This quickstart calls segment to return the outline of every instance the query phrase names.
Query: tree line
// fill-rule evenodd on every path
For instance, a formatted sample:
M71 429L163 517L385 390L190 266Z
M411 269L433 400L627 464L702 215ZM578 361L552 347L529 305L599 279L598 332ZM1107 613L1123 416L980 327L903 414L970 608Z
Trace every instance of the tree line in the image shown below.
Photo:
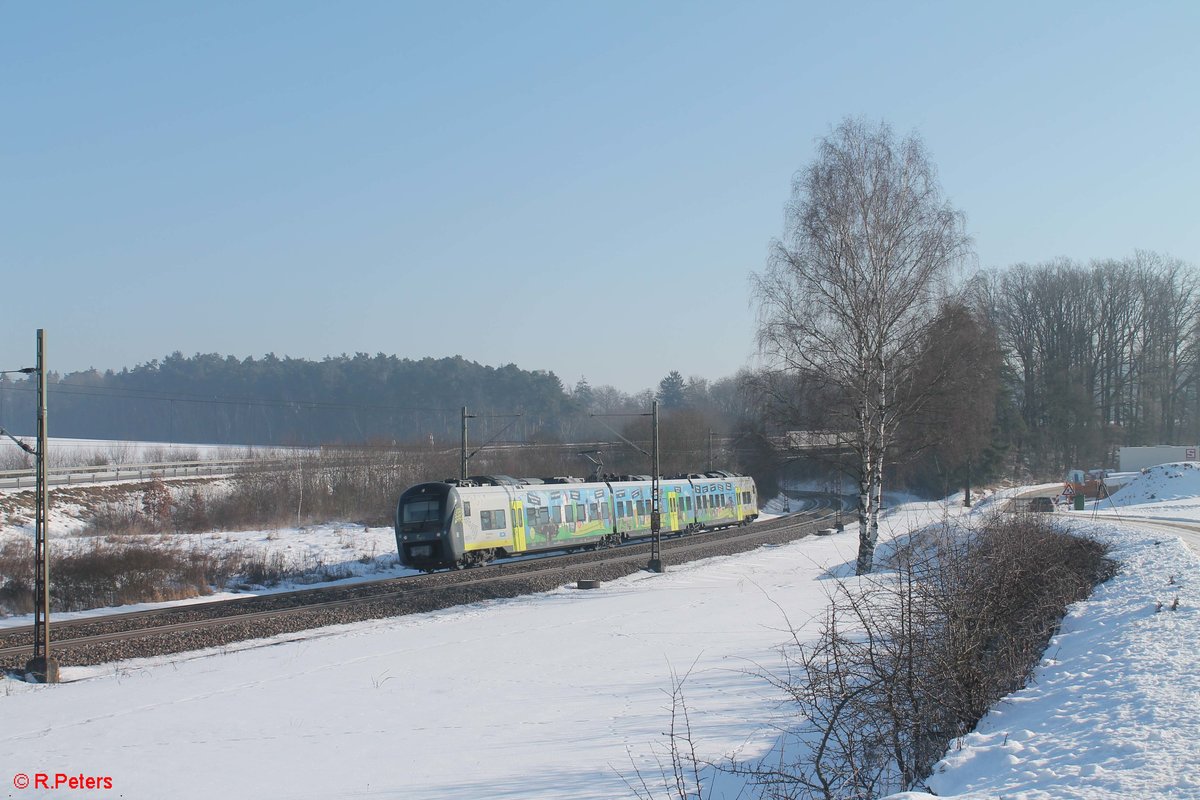
M1200 340L1200 297L1195 270L1181 261L1151 252L1140 252L1129 258L1098 260L1084 265L1065 258L1036 265L1020 264L1004 271L978 274L966 289L979 315L993 330L1005 353L1005 384L1021 421L1010 436L1034 471L1059 471L1067 467L1116 466L1116 450L1120 445L1195 444L1200 433L1200 373L1197 356Z
M663 410L664 470L695 471L706 463L710 428L727 443L741 420L754 414L739 376L714 381L670 371L655 389L628 394L608 385L592 386L584 376L569 390L553 372L481 365L460 357L412 360L384 354L329 357L318 361L268 355L259 359L205 354L185 356L178 352L129 369L48 374L49 431L55 437L241 445L391 445L437 451L456 449L460 442L462 407L468 408L470 449L486 445L550 445L602 441L612 445L600 456L612 470L640 473L650 470L643 455L620 441L621 435L649 449L649 421L641 417L658 398ZM0 426L20 436L34 434L36 380L0 378ZM573 452L557 469L586 475L590 463ZM21 466L5 458L0 465ZM727 454L718 466L730 466ZM24 456L14 447L11 456Z
M260 359L206 354L187 356L178 353L121 371L87 371L48 375L49 431L63 437L227 444L314 445L376 441L432 444L440 448L458 442L462 405L481 415L522 412L519 436L558 436L561 420L573 406L559 379L551 372L523 370L511 364L498 367L484 366L460 357L411 360L383 354L328 357L318 361L268 355ZM19 433L32 434L34 415L34 381L0 381L0 425Z
M814 160L795 174L782 238L773 243L767 269L753 277L759 306L758 340L766 365L754 378L767 426L815 431L837 442L825 456L857 484L860 543L858 573L871 572L885 478L941 494L970 481L1000 477L1059 479L1067 468L1115 467L1118 445L1195 443L1200 432L1200 297L1195 269L1179 260L1149 252L1083 264L1064 259L977 274L964 281L955 278L974 255L962 214L945 199L931 158L916 133L898 139L887 124L847 118L818 141Z

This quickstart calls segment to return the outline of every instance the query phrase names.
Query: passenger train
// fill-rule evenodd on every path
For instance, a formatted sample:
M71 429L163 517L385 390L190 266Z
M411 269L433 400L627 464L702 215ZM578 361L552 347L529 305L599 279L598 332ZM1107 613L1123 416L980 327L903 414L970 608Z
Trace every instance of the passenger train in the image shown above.
M585 482L575 478L515 479L500 475L417 484L402 493L397 504L395 532L400 560L404 566L428 571L485 564L495 558L542 551L613 545L651 535L652 482L649 475L611 476ZM673 534L745 524L758 518L757 490L751 478L723 471L660 479L661 534Z

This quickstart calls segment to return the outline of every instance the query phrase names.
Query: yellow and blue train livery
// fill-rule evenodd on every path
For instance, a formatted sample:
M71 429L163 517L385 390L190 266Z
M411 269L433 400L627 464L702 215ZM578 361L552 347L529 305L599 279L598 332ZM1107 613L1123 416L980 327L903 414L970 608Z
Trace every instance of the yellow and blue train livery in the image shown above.
M401 564L424 571L484 564L495 558L541 551L612 545L651 535L652 481L646 475L587 482L570 479L513 479L500 477L424 483L412 487L401 494L397 506L395 531ZM722 471L660 480L661 534L672 534L746 524L758 517L757 491L753 479Z

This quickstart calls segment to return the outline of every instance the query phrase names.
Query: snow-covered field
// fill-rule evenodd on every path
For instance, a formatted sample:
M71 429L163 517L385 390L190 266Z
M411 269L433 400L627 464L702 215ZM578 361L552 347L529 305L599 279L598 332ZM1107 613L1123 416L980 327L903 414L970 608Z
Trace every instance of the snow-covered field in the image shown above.
M792 637L787 626L814 632L832 576L848 576L855 549L853 532L687 565L669 565L664 575L639 574L587 592L565 587L551 593L280 637L212 651L92 668L65 668L63 685L47 687L0 680L0 780L39 773L109 777L113 789L83 792L94 797L630 798L639 774L660 787L674 675L688 673L684 688L699 756L718 760L731 752L749 760L779 745L788 709L757 673L780 665L778 647ZM1003 700L973 733L952 747L929 784L938 797L1200 798L1200 655L1197 651L1200 559L1171 534L1123 524L1137 513L1200 521L1200 468L1179 466L1180 478L1148 473L1126 487L1145 503L1113 498L1114 511L1058 513L1055 518L1109 539L1123 567L1093 598L1074 606L1029 687ZM893 504L885 521L885 537L965 513L958 502ZM739 782L727 775L715 785L713 797L735 797ZM72 793L12 789L11 797L68 796ZM1196 485L1165 497L1196 475Z
M122 543L203 549L220 557L234 559L250 554L295 576L267 587L235 583L227 590L182 601L131 604L115 608L55 613L52 621L147 610L181 604L235 599L326 585L398 577L418 573L398 565L393 527L370 527L354 523L328 523L299 528L182 534L124 535L118 540ZM57 528L51 523L52 555L92 546L91 537L72 535L65 526ZM32 537L28 526L0 528L0 546L7 540ZM0 616L0 629L33 624L33 614Z

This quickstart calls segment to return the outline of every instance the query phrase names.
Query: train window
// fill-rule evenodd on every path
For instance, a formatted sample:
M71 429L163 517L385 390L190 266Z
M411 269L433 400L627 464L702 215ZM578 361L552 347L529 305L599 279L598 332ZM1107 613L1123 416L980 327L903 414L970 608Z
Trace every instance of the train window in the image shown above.
M482 530L492 530L503 529L505 526L505 512L502 510L491 510L489 511L481 511L480 520Z
M586 510L586 506L582 504L578 504L576 507L576 522L587 522Z
M538 509L537 510L537 522L541 524L548 524L550 518L549 509L543 507Z
M684 496L684 508L686 512L692 512L692 498L689 496Z
M589 513L590 519L594 521L601 519L599 511L599 505L596 503L591 503L589 506Z
M637 515L643 516L647 513L646 500L637 500Z
M471 505L469 501L464 501L463 503L464 517L471 517Z
M605 503L601 506L602 516L604 520L609 520L612 518L612 514L611 509L608 503Z
M575 506L571 505L564 506L565 514L565 522L570 524L575 522Z
M410 500L405 503L402 510L402 519L403 523L434 521L440 517L441 511L441 502L437 499L421 499L419 500Z
M556 506L551 509L551 513L552 519L555 524L562 524L562 507Z

